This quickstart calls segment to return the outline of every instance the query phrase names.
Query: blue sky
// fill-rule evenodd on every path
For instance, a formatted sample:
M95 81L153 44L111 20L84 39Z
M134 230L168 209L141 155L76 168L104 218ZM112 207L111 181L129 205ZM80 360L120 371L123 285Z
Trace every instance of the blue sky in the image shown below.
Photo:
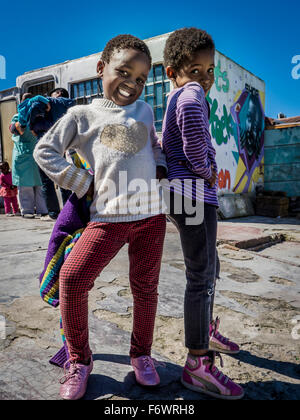
M276 117L278 112L283 112L288 116L300 115L300 79L292 79L292 57L300 54L300 27L299 23L300 9L299 0L272 1L254 0L247 2L231 0L213 0L205 2L201 0L174 0L170 2L154 0L146 2L132 0L112 1L87 0L83 1L75 0L68 2L64 0L47 2L33 0L23 1L16 0L12 2L2 2L0 18L0 53L6 60L6 80L0 79L0 90L15 86L17 76L27 71L102 51L105 44L111 37L121 33L130 33L143 39L162 34L186 26L195 26L205 29L213 36L218 50L265 81L266 85L266 115Z

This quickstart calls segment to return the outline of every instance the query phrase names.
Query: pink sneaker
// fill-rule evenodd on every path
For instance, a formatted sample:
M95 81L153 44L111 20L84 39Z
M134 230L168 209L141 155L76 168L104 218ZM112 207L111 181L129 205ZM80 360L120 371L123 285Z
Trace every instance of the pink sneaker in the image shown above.
M210 344L209 346L210 350L211 350L228 354L235 354L239 353L240 349L238 345L236 343L232 342L227 338L222 336L218 331L220 323L220 320L217 316L216 320L211 322L209 331L210 333Z
M136 380L140 385L147 386L156 386L160 384L160 378L156 370L155 366L160 365L157 361L149 356L141 356L137 358L131 358L131 364L134 370L135 374Z
M91 356L90 365L85 365L80 363L74 362L75 363L66 362L64 367L65 373L64 377L60 381L61 385L60 392L60 396L65 400L77 400L83 397L86 391L87 386L88 378L93 368L93 360ZM70 363L69 371L66 374L66 364Z
M181 380L182 384L187 388L194 391L206 394L219 399L236 400L243 398L244 392L242 388L231 380L228 377L218 370L214 363L215 359L215 352L208 352L207 356L193 356L189 354L185 365Z

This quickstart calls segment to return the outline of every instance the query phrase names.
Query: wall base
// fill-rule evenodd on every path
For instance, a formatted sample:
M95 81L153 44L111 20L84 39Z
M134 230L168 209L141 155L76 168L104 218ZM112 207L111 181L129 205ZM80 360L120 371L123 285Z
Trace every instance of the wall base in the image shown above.
M229 194L227 195L223 195L218 197L219 201L219 206L218 213L221 219L226 219L242 217L251 216L255 215L254 207L252 202L253 198L250 194Z

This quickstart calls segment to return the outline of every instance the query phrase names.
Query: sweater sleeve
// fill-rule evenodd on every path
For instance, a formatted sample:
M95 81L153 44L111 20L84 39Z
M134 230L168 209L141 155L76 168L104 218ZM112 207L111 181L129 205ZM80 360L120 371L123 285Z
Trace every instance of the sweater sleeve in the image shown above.
M50 179L63 188L74 191L79 198L83 197L87 191L93 179L93 177L87 170L81 169L70 163L63 157L67 149L72 148L76 149L77 144L77 121L75 115L69 112L56 123L42 138L38 143L34 151L34 157L37 163Z
M186 165L190 170L205 180L209 180L212 177L211 164L208 154L208 145L206 140L205 115L202 101L196 100L193 96L190 97L186 94L179 97L177 105L177 123L182 136L183 144L183 150L187 160Z

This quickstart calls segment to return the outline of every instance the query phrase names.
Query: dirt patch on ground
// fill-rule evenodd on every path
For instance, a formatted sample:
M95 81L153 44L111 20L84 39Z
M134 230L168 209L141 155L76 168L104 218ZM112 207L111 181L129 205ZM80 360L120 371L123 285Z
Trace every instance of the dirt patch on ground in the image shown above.
M260 279L260 277L254 273L249 269L245 268L240 268L236 267L228 262L223 260L221 260L221 266L222 272L230 273L231 274L227 277L237 282L244 283L249 283L258 282Z

